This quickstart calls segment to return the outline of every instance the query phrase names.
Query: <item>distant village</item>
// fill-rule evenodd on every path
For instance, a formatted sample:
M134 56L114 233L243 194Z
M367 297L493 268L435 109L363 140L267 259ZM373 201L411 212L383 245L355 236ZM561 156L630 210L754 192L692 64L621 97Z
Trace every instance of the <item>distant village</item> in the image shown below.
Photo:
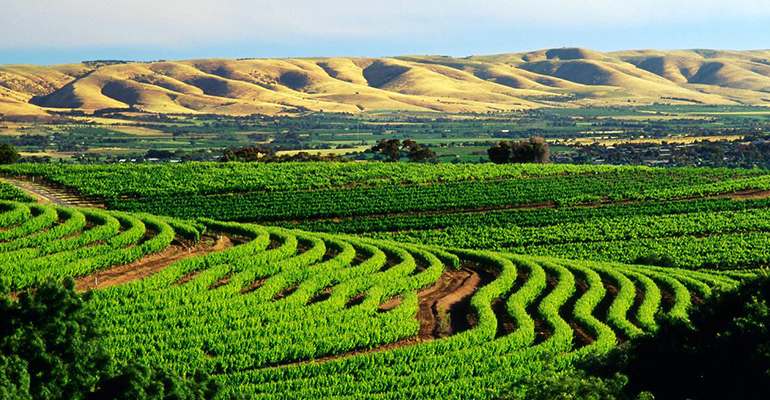
M667 166L698 166L721 167L770 168L770 136L767 137L748 137L736 140L704 140L688 143L663 141L659 143L619 143L611 145L593 144L569 145L569 151L554 152L551 157L554 163L626 165Z

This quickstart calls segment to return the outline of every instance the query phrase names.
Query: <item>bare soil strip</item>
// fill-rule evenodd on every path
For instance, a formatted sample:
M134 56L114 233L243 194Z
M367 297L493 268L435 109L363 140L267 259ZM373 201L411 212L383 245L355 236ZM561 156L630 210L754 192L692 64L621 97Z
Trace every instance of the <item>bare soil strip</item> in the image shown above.
M668 290L661 288L660 290L661 296L661 300L660 309L665 313L670 312L673 307L675 303L675 298L673 294Z
M204 236L199 243L194 246L187 246L178 241L163 251L145 257L132 263L105 270L94 274L81 277L76 279L76 290L101 289L141 279L155 274L175 262L186 258L199 256L235 246L235 242L229 236L220 236L216 238L209 236Z
M473 314L470 307L470 299L478 289L495 279L495 275L491 272L470 266L465 266L461 270L447 269L435 284L418 293L418 311L417 318L420 322L420 328L417 337L411 337L370 349L358 349L346 352L313 359L280 364L272 367L277 368L314 362L323 362L328 360L384 351L396 348L418 344L422 342L449 336L465 329L471 328L474 322L468 320L469 314ZM397 296L382 304L379 309L380 313L392 309L400 303L401 298ZM448 314L449 322L445 319Z
M27 193L39 202L64 206L78 207L105 208L104 203L96 200L87 198L72 190L66 190L55 186L49 183L43 183L27 179L2 177L2 181L13 185Z
M765 190L747 189L745 190L737 191L733 193L725 195L725 197L728 197L734 200L761 199L770 197L770 190Z
M564 305L560 309L560 316L571 326L573 333L573 338L574 348L577 349L590 344L594 342L595 340L589 333L577 320L574 315L574 307L578 299L585 295L589 288L588 284L584 281L577 278L575 280L576 291Z
M605 295L593 311L592 314L595 318L609 325L607 318L608 316L611 305L615 302L620 289L617 287L615 282L603 277L602 280L605 290ZM615 333L618 342L623 343L627 339L624 334L620 329L612 329Z
M493 300L491 306L494 312L498 322L498 327L495 338L499 338L512 333L516 330L516 326L515 322L509 314L506 303L510 293L507 294L509 295Z
M634 302L632 306L629 310L627 316L630 322L635 326L640 327L637 314L640 306L644 301L645 297L645 293L641 285L635 282L635 288L636 292Z

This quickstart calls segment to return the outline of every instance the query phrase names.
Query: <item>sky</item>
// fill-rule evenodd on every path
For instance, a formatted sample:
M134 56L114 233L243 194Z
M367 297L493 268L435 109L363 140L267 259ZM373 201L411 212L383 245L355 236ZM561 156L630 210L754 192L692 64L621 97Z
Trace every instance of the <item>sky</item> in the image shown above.
M56 64L102 59L146 61L203 58L281 58L285 57L435 55L462 56L532 51L540 49L572 46L604 51L639 49L664 50L698 48L742 50L770 48L770 3L762 0L374 0L0 0L0 64Z

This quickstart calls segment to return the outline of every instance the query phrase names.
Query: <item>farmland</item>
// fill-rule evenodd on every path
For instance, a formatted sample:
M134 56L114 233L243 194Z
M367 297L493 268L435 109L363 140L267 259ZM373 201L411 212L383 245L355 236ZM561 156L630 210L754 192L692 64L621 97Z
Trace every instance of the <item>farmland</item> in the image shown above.
M29 162L169 162L173 160L213 161L219 159L225 149L249 146L263 146L282 154L301 152L334 154L357 160L378 158L366 150L382 139L412 139L436 151L440 163L475 163L489 161L485 150L497 141L542 136L551 143L553 158L556 163L661 165L750 166L768 167L768 160L750 152L727 162L706 152L695 156L686 153L709 143L722 143L724 153L752 142L765 143L765 132L770 130L770 114L764 106L699 105L695 106L658 104L637 107L610 106L569 109L549 108L485 114L471 113L437 114L400 111L360 114L306 112L289 118L258 114L246 116L212 115L160 115L132 112L101 113L97 115L59 111L54 121L0 121L0 141L17 146ZM640 154L619 151L618 145L635 146ZM684 152L687 158L675 157ZM760 146L762 154L768 151Z
M3 280L11 287L21 289L48 277L83 276L165 249L176 235L192 242L204 232L236 238L242 245L180 261L147 278L94 291L95 300L113 357L119 360L139 359L184 372L202 369L220 376L229 393L251 392L263 398L339 396L398 398L437 397L488 398L502 382L514 383L543 368L546 355L558 355L557 363L565 367L588 354L605 352L619 341L655 331L658 309L676 318L686 318L692 297L701 298L722 287L734 286L746 273L705 272L548 258L409 245L253 225L205 221L195 225L143 215L91 211L7 202L4 225L18 224L17 233L5 235ZM460 298L441 297L452 311L452 325L440 340L435 318L414 319L426 312L421 288L430 287L459 273L479 278L468 295ZM45 268L54 259L61 268ZM79 235L62 241L55 240L74 233ZM637 299L636 288L643 289L644 296ZM152 229L159 234L142 239ZM601 319L592 316L601 306ZM307 363L316 357L327 361ZM410 388L404 392L387 388ZM94 226L84 229L87 220Z
M227 220L257 221L376 215L392 213L505 208L541 204L566 206L592 203L683 199L695 196L716 196L744 190L770 190L770 175L764 170L682 168L678 169L558 165L431 165L392 163L341 164L337 163L299 163L287 165L250 163L192 163L183 165L99 165L75 166L20 165L0 168L7 175L39 178L80 192L83 196L101 198L108 206L125 211L140 211L179 217L204 217Z
M141 362L186 375L205 371L222 384L224 399L247 394L266 399L297 398L494 398L508 389L525 390L533 377L550 370L566 371L584 360L610 351L620 344L656 334L663 319L687 321L691 312L711 297L760 274L770 260L770 176L766 170L549 165L368 163L190 163L175 165L17 165L0 167L0 174L49 188L51 194L79 198L106 208L70 208L53 203L37 202L12 184L0 183L0 249L2 285L19 294L49 280L75 279L76 289L91 289L91 298L110 358L119 364Z
M392 1L375 6L359 1L58 1L4 1L0 18L0 400L770 400L770 48L770 7L761 2L721 1Z

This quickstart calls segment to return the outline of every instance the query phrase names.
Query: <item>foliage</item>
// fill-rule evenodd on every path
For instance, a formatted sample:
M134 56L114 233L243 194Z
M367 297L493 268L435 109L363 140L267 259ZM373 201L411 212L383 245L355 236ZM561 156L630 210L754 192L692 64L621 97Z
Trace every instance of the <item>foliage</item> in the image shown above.
M543 138L537 137L532 137L527 140L517 141L519 142L501 141L487 151L491 161L497 164L512 163L539 163L541 164L550 162L550 152L548 143Z
M659 265L684 267L753 265L770 259L770 199L737 200L704 197L740 189L768 188L767 171L587 167L536 165L439 166L404 163L372 163L368 165L215 163L174 166L7 167L3 170L35 174L107 197L109 204L131 210L154 210L182 216L279 219L284 228L201 219L193 222L116 211L82 210L7 202L0 204L0 278L17 288L35 286L44 279L79 276L134 260L167 247L176 235L197 240L202 232L233 235L238 246L175 262L153 276L94 292L93 303L110 357L127 368L108 375L102 385L133 388L130 396L197 396L215 386L202 373L215 374L227 399L245 393L261 398L491 398L504 386L514 386L534 396L560 396L534 380L552 366L558 373L591 355L609 352L618 342L657 332L662 318L687 319L693 305L753 274L749 271L683 270ZM441 340L421 340L417 291L438 281L447 270L460 266L494 272L463 304L472 320L468 327ZM585 383L588 393L606 394L620 383L612 373L607 380L560 375L567 390ZM301 226L351 232L382 231L379 237L403 239L402 243L294 230L295 217ZM17 393L26 381L15 369L0 375L0 390ZM660 264L649 266L552 258L554 254L567 258L639 261ZM452 249L448 247L500 248L511 253ZM318 216L343 217L338 220L300 221ZM344 218L391 212L387 217ZM534 202L545 208L516 210ZM450 323L463 323L455 308ZM370 351L395 343L394 349Z
M419 162L436 161L436 157L435 153L426 146L419 144L412 140L404 140L402 144L402 149L408 150L407 156L411 162Z
M400 140L395 138L389 140L383 139L379 141L376 145L371 148L372 153L381 153L387 157L386 161L396 161L401 158L401 145Z
M770 279L763 277L746 283L731 291L719 293L691 312L689 322L681 320L663 320L656 335L637 339L613 352L605 358L590 364L589 368L605 374L620 370L631 379L627 389L630 393L646 390L652 392L657 398L677 400L682 399L704 400L733 398L750 399L767 399L770 395Z
M277 155L273 148L258 146L251 146L238 149L229 149L225 150L223 155L220 159L221 162L259 162L274 163L297 162L344 162L349 160L342 158L335 154L329 154L325 155L317 154L311 154L302 151L292 154Z
M6 182L0 181L0 200L8 200L26 202L32 202L34 199L23 191L12 185Z
M15 164L21 159L21 155L19 153L16 148L9 144L0 142L0 164Z
M0 302L0 313L3 322L0 331L0 347L3 355L0 364L6 367L1 376L14 375L23 379L18 382L29 381L29 388L18 387L16 392L27 393L31 398L43 400L65 399L82 399L95 387L109 360L108 356L101 344L98 320L92 310L84 305L88 298L82 299L74 290L74 281L66 279L63 286L45 282L33 292L22 292L17 302L4 296Z
M166 370L132 363L121 367L113 362L104 345L98 315L90 304L91 293L82 296L74 290L74 281L69 277L61 284L45 281L33 291L22 291L17 302L4 295L0 299L0 398L7 399L64 400L118 400L122 399L151 400L207 400L216 398L222 387L204 373L196 373L192 379L185 379Z
M571 400L575 399L584 400L653 400L653 396L647 392L636 397L628 397L623 390L628 382L628 378L620 374L604 379L589 375L583 370L578 369L559 372L550 371L537 376L533 381L527 383L522 390L513 392L499 397L500 400Z
M656 332L661 315L686 319L695 294L702 299L719 289L736 285L741 273L685 270L526 256L425 246L203 219L192 222L129 213L7 203L0 218L7 241L0 243L0 277L19 287L34 286L48 277L80 276L108 266L127 263L167 244L176 232L195 239L202 232L234 236L242 245L176 261L152 276L91 292L92 318L103 331L102 343L115 367L98 375L96 397L102 398L195 399L210 396L219 387L204 374L212 374L222 386L221 398L236 399L241 393L261 398L450 398L488 399L506 385L522 386L551 366L560 371L589 356L608 352L619 340ZM462 267L495 272L464 302L475 323L458 332L462 317L454 314L442 340L425 340L413 345L372 352L365 351L426 335L416 317L421 310L416 292L441 280L446 271ZM17 370L6 368L0 386L9 393L22 391L26 381ZM580 325L593 341L579 344L570 322ZM609 300L606 314L598 311L604 299ZM610 282L618 291L610 295L604 282ZM321 357L333 357L323 362L305 363ZM505 327L505 314L516 330ZM673 295L664 300L661 287ZM381 305L394 300L393 308ZM636 214L632 209L617 214Z
M374 153L380 153L386 156L386 161L397 161L403 157L405 153L411 162L417 162L436 161L436 154L426 146L419 144L413 140L408 139L401 142L398 138L388 140L384 138L369 150Z
M212 379L208 374L201 372L195 373L191 379L185 379L168 371L139 364L129 364L117 373L100 381L98 390L87 398L90 400L208 400L217 398L221 390L221 385Z
M151 165L120 164L116 165L46 165L22 164L10 166L0 166L0 174L11 176L42 177L49 181L73 188L88 196L100 196L108 199L123 196L154 196L205 195L267 191L274 192L336 188L344 186L371 187L445 183L468 184L509 180L523 187L545 185L541 190L546 190L573 182L573 192L590 191L594 199L606 196L613 200L630 199L667 199L673 196L689 196L697 194L722 193L735 190L770 188L770 172L762 170L742 170L695 168L669 168L518 164L469 164L363 163L322 163L194 163ZM540 197L563 204L569 204L569 198L581 198L580 193L570 193L558 196Z
M229 149L225 150L223 155L219 160L223 162L234 161L247 162L264 161L275 156L275 150L268 148L264 148L261 146L249 146L236 149Z
M667 141L660 143L614 143L610 146L594 143L590 145L579 144L570 146L571 153L560 155L559 162L565 162L574 164L593 163L598 160L605 164L616 165L643 165L654 164L668 167L691 166L745 168L762 168L767 169L770 165L770 136L765 135L760 132L754 133L749 130L730 133L749 133L732 140L716 137L684 144L677 140Z

